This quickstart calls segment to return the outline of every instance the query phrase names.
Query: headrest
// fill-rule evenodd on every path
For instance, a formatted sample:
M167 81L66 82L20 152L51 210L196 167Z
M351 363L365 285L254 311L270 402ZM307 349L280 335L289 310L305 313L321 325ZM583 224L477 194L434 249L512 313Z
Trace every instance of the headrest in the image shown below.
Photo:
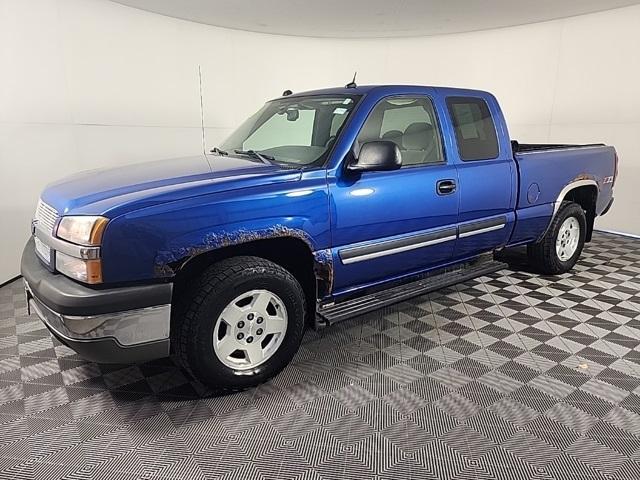
M389 130L382 135L382 139L384 140L388 140L392 141L397 142L403 134L403 132L399 130Z
M416 122L409 125L405 131L402 140L403 147L407 150L426 150L433 144L434 138L434 130L433 126L425 122Z

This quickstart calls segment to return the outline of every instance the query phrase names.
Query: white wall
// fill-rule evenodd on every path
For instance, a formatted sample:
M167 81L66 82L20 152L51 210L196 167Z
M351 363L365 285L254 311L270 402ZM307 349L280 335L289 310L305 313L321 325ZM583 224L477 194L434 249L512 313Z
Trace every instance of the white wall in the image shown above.
M607 142L617 147L621 160L615 207L598 222L599 227L640 234L640 197L632 191L640 182L640 6L533 25L449 36L388 40L351 40L284 37L227 30L164 17L101 0L0 0L0 214L2 237L0 244L0 282L18 274L21 248L28 235L30 219L41 188L50 180L81 169L199 153L201 149L200 117L197 64L202 65L208 145L213 146L264 101L291 87L294 91L346 84L356 69L360 83L411 83L482 88L495 92L503 105L513 138L533 142Z

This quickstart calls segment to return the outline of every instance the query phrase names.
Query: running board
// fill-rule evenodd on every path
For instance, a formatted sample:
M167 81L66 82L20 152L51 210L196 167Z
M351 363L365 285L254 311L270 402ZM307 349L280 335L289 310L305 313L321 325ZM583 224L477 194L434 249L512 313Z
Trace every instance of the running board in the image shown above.
M333 304L320 305L317 311L316 326L326 326L394 304L434 291L484 275L492 273L508 267L506 263L491 259L489 260L478 260L442 270L406 283L394 286L390 288Z

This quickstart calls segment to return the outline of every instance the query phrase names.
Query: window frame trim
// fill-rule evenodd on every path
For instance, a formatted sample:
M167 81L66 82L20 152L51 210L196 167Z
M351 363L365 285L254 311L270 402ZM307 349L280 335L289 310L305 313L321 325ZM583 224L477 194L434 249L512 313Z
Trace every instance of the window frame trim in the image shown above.
M500 137L497 130L496 123L489 104L486 99L481 96L467 95L449 95L444 98L445 107L449 115L449 121L450 119L459 160L466 163L467 162L490 161L495 160L500 158L502 150L501 146ZM489 117L493 126L493 130L495 134L497 148L497 152L495 156L491 157L472 159L464 159L461 152L456 129L456 124L454 119L454 115L450 107L449 99L467 99L478 100L484 103L490 115Z

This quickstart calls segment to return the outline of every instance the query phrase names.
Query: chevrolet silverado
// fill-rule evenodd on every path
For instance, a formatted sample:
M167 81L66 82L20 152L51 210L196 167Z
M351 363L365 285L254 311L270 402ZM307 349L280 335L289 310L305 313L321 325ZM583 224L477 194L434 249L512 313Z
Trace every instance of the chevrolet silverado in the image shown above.
M543 274L562 274L572 268L592 235L595 217L605 214L612 204L618 159L613 147L602 145L521 144L510 139L500 106L492 94L475 90L414 86L350 86L292 94L269 101L209 154L82 173L48 185L41 195L32 224L32 235L23 252L21 268L29 307L59 340L90 361L111 363L140 362L172 354L197 379L216 390L231 391L253 386L272 377L288 364L300 345L305 327L323 326L505 267L493 255L503 248L526 244L530 263Z

